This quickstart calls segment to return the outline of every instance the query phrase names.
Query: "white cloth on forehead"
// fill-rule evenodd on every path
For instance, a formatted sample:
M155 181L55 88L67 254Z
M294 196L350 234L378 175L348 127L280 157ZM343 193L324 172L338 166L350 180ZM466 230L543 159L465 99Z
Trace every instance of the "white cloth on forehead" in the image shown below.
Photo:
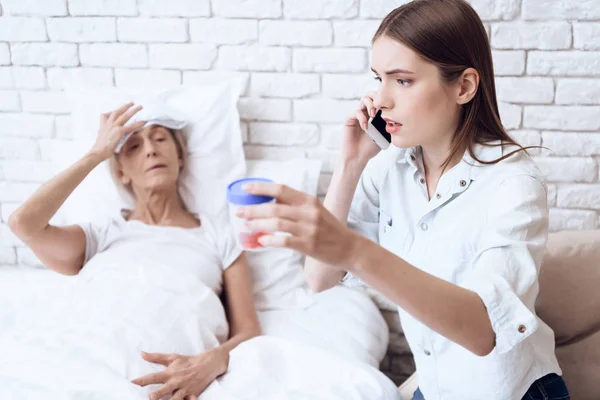
M115 150L115 153L119 153L128 139L132 134L145 127L151 125L158 125L173 129L182 129L188 124L187 117L180 112L170 107L164 102L158 99L141 104L143 108L130 118L128 124L144 121L147 121L141 128L125 135Z

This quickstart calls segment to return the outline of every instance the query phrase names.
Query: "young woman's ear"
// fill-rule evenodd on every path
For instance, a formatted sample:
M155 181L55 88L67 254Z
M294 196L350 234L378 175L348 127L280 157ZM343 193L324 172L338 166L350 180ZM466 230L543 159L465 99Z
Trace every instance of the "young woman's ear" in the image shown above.
M479 75L477 71L473 68L467 68L461 75L458 80L459 87L459 91L457 97L457 103L461 105L470 102L476 94L479 84Z

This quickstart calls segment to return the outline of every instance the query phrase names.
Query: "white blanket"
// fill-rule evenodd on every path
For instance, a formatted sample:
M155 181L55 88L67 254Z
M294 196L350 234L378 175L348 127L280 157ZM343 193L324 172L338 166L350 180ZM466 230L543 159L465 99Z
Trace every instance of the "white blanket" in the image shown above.
M137 268L123 269L113 265L72 279L48 272L0 271L0 399L145 399L157 386L139 388L128 380L164 368L142 360L140 351L195 354L217 345L227 334L227 325L220 301L208 288L183 276L173 277L158 266L144 266L143 272ZM321 296L309 310L267 312L260 315L265 335L244 343L232 352L228 372L206 390L201 399L398 399L399 395L393 383L363 360L374 364L379 355L370 355L379 340L387 340L384 334L360 328L360 321L377 325L380 319L370 314L379 312L363 294L340 288ZM332 312L341 307L353 310L354 320L348 317L348 312L340 310L344 323L338 324Z

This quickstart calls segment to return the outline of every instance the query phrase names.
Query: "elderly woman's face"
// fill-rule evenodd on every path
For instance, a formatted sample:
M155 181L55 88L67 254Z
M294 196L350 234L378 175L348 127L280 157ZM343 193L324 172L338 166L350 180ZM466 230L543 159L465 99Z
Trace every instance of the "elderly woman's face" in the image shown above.
M171 187L176 183L183 161L179 156L177 147L174 137L167 128L155 125L146 127L132 135L127 141L117 157L120 168L118 175L123 184L131 184L134 189L149 190L158 190Z

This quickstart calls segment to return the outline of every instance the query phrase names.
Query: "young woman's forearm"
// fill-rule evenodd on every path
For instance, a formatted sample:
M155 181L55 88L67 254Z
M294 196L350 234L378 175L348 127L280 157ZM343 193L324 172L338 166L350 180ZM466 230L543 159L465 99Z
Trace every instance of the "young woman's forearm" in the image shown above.
M351 268L353 273L368 285L388 298L412 316L436 332L477 355L483 356L489 354L495 346L495 335L485 305L477 294L429 274L413 266L389 251L365 238L356 235L356 245L352 247L354 264Z
M350 160L342 160L336 165L330 186L323 204L325 208L341 221L345 222L347 220L353 197L361 175L364 169L366 164L362 162ZM336 285L344 275L340 270L329 265L307 256L304 268L304 272L305 278L313 291L320 292L328 289Z
M102 160L102 158L92 153L88 153L69 168L50 180L44 184L10 216L8 223L12 231L23 241L27 243L27 238L34 236L47 227L50 220L69 196L84 179Z

